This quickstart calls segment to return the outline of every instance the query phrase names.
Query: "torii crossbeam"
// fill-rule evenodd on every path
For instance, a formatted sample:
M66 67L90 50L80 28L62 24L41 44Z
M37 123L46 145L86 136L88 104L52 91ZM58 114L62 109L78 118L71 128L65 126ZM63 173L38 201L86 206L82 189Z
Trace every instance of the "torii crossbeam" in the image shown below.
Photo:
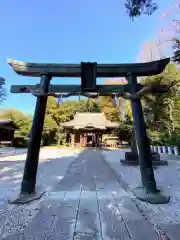
M165 203L169 202L169 197L164 196L157 188L153 170L150 149L140 98L143 94L150 93L163 92L167 90L167 86L144 86L138 83L137 82L137 77L159 74L164 70L171 59L168 58L147 63L121 64L107 64L87 63L83 62L80 64L49 64L29 63L10 60L8 62L16 73L24 76L41 77L40 85L15 85L11 86L11 93L31 93L38 98L37 99L31 133L22 183L21 188L21 192L18 198L11 202L16 203L25 203L41 197L43 192L38 193L35 189L36 182L36 178L39 156L40 145L48 96L55 96L57 92L61 93L65 92L70 93L66 96L82 94L81 95L93 97L92 93L100 95L109 95L116 94L120 96L128 98L131 102L134 125L135 135L139 151L139 160L142 183L142 187L134 189L133 193L140 199L152 203ZM128 81L128 85L96 85L96 77L126 77ZM50 82L53 77L81 77L81 85L51 85Z

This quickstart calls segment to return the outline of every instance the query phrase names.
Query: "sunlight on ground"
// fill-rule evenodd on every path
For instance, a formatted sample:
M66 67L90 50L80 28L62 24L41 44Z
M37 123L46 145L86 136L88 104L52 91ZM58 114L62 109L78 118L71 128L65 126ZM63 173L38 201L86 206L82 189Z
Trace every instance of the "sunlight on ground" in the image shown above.
M3 167L5 168L1 169L1 172L9 172L7 171L11 170L11 167Z
M10 156L3 158L6 160L25 160L26 158L26 154L21 154L23 155Z
M107 208L109 208L109 209L113 207L113 204L111 203L109 204L108 204Z
M118 203L117 205L118 209L116 208L114 203L110 202L107 206L108 209L114 212L114 213L117 217L121 214L120 213L125 217L127 218L131 217L133 219L137 219L137 214L134 213L130 210L125 207L123 201L122 203Z
M12 178L9 176L3 176L5 177L1 177L0 180L10 180Z
M63 176L57 176L56 178L57 180L61 180L65 177Z
M16 184L22 183L21 182L22 180L21 179L17 179L12 182Z
M14 173L16 174L12 176L15 178L22 178L22 175L24 174L20 173Z
M48 148L42 148L39 156L40 160L44 160L50 158L59 158L67 156L76 156L83 150L81 149L77 149L65 148L61 148L53 147L52 149L47 147ZM20 155L10 156L0 158L0 161L9 161L26 160L26 158L27 154L18 154Z

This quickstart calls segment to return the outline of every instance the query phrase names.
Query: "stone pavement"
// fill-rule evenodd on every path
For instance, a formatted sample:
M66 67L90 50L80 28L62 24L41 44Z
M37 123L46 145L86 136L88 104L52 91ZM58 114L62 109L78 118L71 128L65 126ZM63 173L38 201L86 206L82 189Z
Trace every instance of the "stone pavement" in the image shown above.
M38 172L37 184L46 189L46 193L40 200L20 206L7 204L6 197L13 197L19 190L24 164L24 160L17 161L12 159L8 161L4 159L0 162L1 171L0 178L0 184L2 191L0 189L0 239L13 240L37 240L41 239L50 240L63 239L67 240L90 239L121 239L126 240L130 239L139 240L144 239L148 240L161 239L179 239L180 234L177 231L176 236L169 238L165 231L158 227L146 216L149 212L147 207L142 210L143 204L139 204L130 191L125 189L131 184L126 182L127 178L131 179L135 176L133 172L129 171L129 175L125 180L123 177L126 172L119 163L120 168L116 164L117 172L111 166L117 162L117 154L112 151L106 152L94 149L81 150L82 152L75 150L69 150L63 151L54 149L52 150L42 150L40 156L40 166ZM116 173L122 172L122 176ZM139 181L135 178L134 181ZM116 159L113 155L116 155Z
M167 239L180 240L180 157L173 156L169 156L166 154L161 154L161 160L168 160L168 166L161 166L154 168L155 176L158 188L162 190L165 195L171 196L170 204L158 205L153 205L137 200L133 195L132 198L133 202L135 203L145 218L148 218L149 220L155 227L158 232L165 232ZM127 189L131 190L138 186L142 185L141 184L140 172L139 167L135 166L124 166L120 164L120 159L124 159L124 153L129 149L122 149L124 150L104 151L103 153L105 160L111 169L117 174L119 181L121 181Z
M73 161L78 154L79 150L53 149L42 149L40 153L40 158L37 179L37 185L42 187L43 189L50 190L57 181L58 179L62 179L67 169L69 164ZM26 156L26 153L18 156L14 156L0 157L0 206L4 201L4 200L10 197L16 196L19 191L23 173Z

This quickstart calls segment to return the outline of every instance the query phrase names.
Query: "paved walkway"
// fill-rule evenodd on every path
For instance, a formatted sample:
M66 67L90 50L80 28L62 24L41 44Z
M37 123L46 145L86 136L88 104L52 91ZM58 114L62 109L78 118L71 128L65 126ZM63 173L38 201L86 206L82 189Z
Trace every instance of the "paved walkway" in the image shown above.
M56 180L52 181L53 186L41 200L22 206L4 204L0 211L0 239L13 240L41 240L39 239L52 240L60 239L68 240L73 239L77 240L102 239L120 239L147 240L162 239L156 232L154 227L140 212L133 201L131 193L125 191L124 186L120 181L104 159L102 152L98 150L89 150L81 151L78 157L69 160L65 173L62 178L58 178L58 171L62 173L60 166L61 160L50 160L40 167L39 175L43 174L40 181L51 178L50 173L56 175ZM47 170L51 168L55 169L49 173Z
M132 197L133 201L141 211L145 218L149 219L150 223L155 227L157 232L161 235L162 230L166 235L166 238L163 239L180 240L180 158L176 156L170 156L166 154L161 154L161 160L168 160L168 166L163 166L155 167L154 170L156 180L158 188L167 196L171 197L169 204L153 205L140 201L133 196ZM120 164L120 159L124 159L124 154L128 149L124 150L103 151L103 153L105 160L121 182L124 183L125 187L130 190L134 189L136 187L141 185L140 171L138 166L124 166Z

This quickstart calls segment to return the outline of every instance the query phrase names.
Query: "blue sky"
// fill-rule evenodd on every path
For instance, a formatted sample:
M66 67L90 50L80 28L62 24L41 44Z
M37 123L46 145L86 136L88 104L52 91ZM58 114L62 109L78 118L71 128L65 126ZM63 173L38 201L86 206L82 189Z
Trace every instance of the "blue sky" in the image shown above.
M11 84L35 84L39 82L39 78L31 78L19 76L15 73L7 63L7 58L23 61L31 62L62 63L79 63L82 61L95 61L103 63L116 63L135 62L138 54L143 43L147 42L153 39L158 30L161 12L168 7L171 1L167 0L158 0L159 10L151 16L143 16L132 21L129 18L125 10L124 5L122 0L40 0L25 0L27 1L18 0L14 1L10 0L1 0L0 5L0 75L6 79L7 99L1 107L6 108L16 108L27 113L33 113L36 99L28 94L11 94L9 91ZM67 84L80 83L80 79L60 79L56 78L51 83L57 83Z

